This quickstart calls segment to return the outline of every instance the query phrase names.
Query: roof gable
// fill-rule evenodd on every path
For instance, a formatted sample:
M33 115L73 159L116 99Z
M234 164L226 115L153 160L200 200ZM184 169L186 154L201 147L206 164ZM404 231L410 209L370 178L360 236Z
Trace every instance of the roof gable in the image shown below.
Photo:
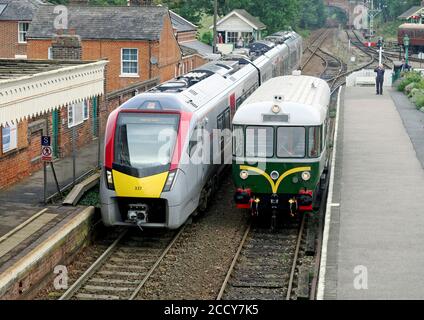
M423 8L420 6L416 6L412 7L408 10L401 14L398 18L399 19L408 19L412 16L416 15L416 14L420 13L420 12Z
M169 12L172 24L175 29L179 32L197 31L197 26L171 10L169 10Z
M261 22L258 18L254 17L245 10L243 9L235 9L220 20L217 23L218 26L231 17L235 15L253 28L259 30L261 30L266 29L266 25Z
M68 6L69 17L68 24L68 29L75 29L75 32L83 39L98 39L127 40L158 40L163 29L164 19L168 14L168 9L161 6L144 6L138 7L134 6L130 7L126 6L105 6L101 7L89 6ZM55 5L47 5L40 7L31 24L28 34L28 38L51 38L58 32L54 27L54 21L57 16L54 12Z

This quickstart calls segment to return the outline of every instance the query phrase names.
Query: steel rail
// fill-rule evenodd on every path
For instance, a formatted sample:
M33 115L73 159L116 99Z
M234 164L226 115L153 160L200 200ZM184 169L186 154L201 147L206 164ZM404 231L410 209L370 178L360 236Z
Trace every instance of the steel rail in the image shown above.
M290 275L287 293L286 296L286 300L290 300L292 288L293 288L293 284L295 272L296 270L299 253L302 240L306 216L304 215L303 215L301 224L297 240L296 248L294 256Z
M58 300L69 300L87 281L104 263L111 255L128 231L127 228L120 233L118 237L105 251L80 277L73 284Z
M150 269L146 275L137 287L133 292L130 297L129 300L133 300L136 298L140 291L153 273L157 268L163 260L168 253L169 251L174 245L184 231L186 226L185 224L179 231L157 260L155 263Z
M251 224L249 224L247 228L241 241L237 251L234 257L227 273L216 300L221 300L227 286L229 280L243 248L251 229Z

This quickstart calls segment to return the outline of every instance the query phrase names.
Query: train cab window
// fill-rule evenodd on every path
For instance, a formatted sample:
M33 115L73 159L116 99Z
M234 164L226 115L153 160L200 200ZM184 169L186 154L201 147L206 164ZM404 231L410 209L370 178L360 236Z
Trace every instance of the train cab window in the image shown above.
M305 158L305 128L301 127L279 127L277 131L277 157L284 158Z
M115 141L115 162L120 165L142 169L163 166L171 163L171 157L175 146L179 121L179 115L164 114L128 113L121 113L118 118Z
M246 157L250 157L269 158L273 157L274 152L273 148L274 140L274 131L273 127L254 126L250 126L246 128Z
M321 141L322 137L321 132L321 127L310 127L309 130L309 146L308 151L309 149L308 156L311 158L316 158L320 156L322 147Z
M243 157L244 155L244 134L243 127L241 126L234 126L233 129L233 155L237 157Z

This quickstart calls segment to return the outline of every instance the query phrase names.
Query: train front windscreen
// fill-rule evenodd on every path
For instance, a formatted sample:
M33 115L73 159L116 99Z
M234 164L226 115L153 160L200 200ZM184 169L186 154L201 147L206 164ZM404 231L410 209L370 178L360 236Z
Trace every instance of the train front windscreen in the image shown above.
M121 166L139 169L151 169L170 165L177 138L177 133L179 121L179 115L175 114L133 113L120 113L117 123L115 141L115 163Z

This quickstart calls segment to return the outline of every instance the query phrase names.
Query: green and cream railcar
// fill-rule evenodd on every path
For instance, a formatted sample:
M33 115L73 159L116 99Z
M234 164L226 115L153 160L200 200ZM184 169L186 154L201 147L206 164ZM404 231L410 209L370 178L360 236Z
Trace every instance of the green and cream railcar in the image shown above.
M324 80L314 77L299 75L292 75L273 78L264 84L240 106L233 119L233 160L232 173L236 188L235 201L238 208L251 209L253 216L268 212L272 213L273 218L285 212L294 215L299 212L312 211L318 194L320 182L328 162L327 142L329 115L330 89L328 85Z

